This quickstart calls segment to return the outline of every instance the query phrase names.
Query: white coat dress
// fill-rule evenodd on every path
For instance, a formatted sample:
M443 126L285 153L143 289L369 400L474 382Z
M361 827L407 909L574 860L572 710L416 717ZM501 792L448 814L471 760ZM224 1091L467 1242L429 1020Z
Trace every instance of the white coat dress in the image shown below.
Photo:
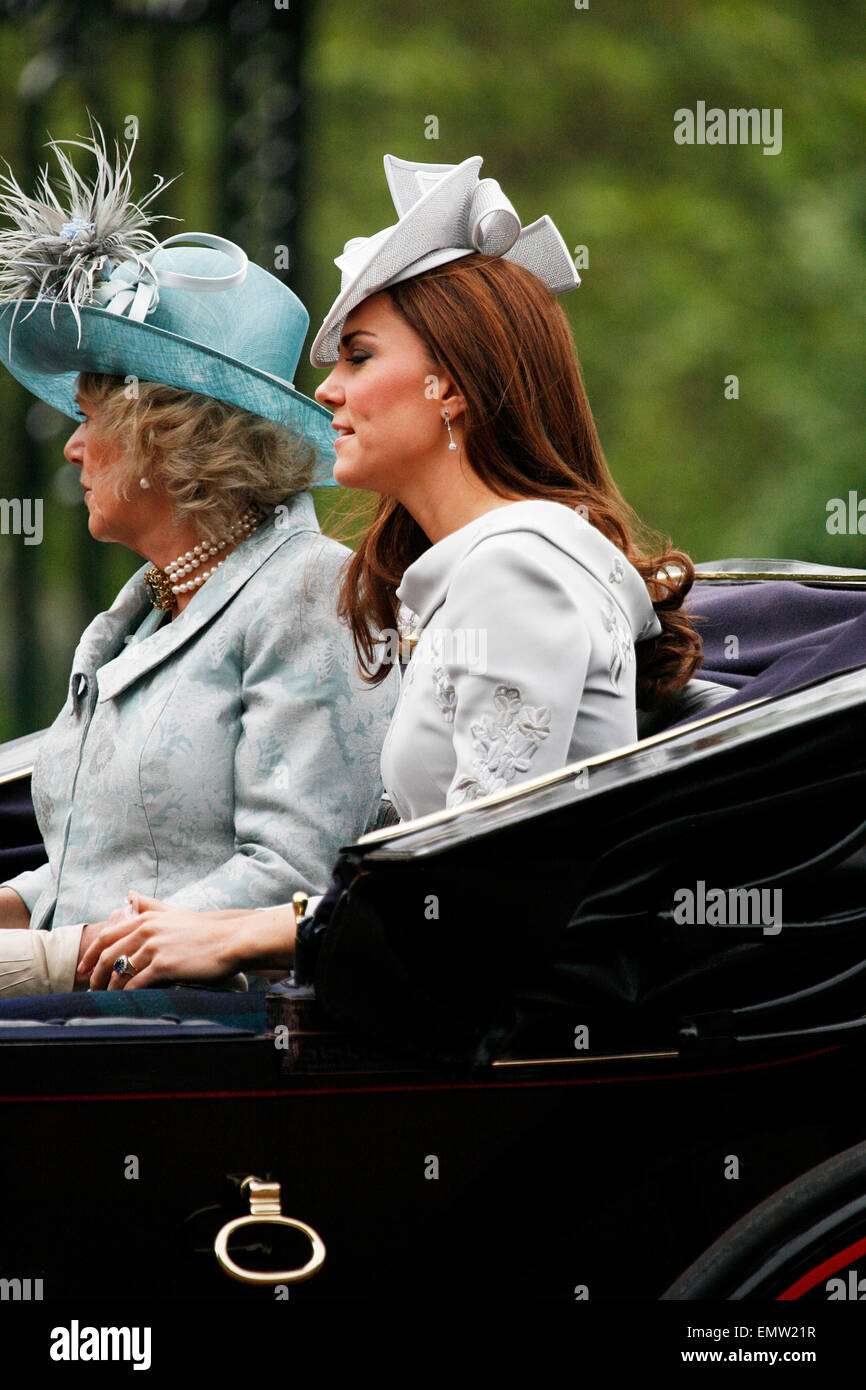
M642 577L615 546L577 512L555 501L527 500L496 507L428 548L407 570L396 593L418 641L402 679L398 704L382 752L382 781L402 821L461 804L570 763L632 742L636 739L635 644L662 632Z

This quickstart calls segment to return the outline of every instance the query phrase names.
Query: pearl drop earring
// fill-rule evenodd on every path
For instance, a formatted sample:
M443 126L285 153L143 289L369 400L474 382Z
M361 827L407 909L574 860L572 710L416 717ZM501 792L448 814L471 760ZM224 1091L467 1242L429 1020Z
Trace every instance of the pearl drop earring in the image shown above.
M457 451L458 445L454 442L450 420L450 414L447 409L444 413L444 420L449 436L449 443L448 447L449 451Z
M148 489L152 486L149 481L146 477L141 477L139 480L139 484L142 489Z

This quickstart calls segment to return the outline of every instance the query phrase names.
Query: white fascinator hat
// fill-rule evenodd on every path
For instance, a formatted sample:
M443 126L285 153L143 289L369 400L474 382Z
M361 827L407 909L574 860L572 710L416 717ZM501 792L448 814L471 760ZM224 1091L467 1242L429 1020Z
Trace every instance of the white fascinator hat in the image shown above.
M556 294L578 287L581 281L563 238L548 215L524 228L514 207L493 178L478 179L483 159L474 155L458 165L419 163L384 155L385 174L399 220L374 235L350 239L335 262L342 274L341 288L311 347L311 363L322 368L337 360L345 318L365 299L389 286L451 260L477 252L514 261L539 277Z

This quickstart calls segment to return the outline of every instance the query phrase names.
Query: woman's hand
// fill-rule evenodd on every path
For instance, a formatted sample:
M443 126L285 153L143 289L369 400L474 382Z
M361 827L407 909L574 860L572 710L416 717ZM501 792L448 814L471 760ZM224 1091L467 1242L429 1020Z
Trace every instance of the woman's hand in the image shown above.
M234 958L237 917L228 920L219 916L163 907L130 914L121 914L121 920L114 922L110 918L93 937L79 963L78 975L90 976L90 989L137 989L181 980L203 981L217 979L233 974L238 968ZM136 972L131 977L113 974L113 964L120 954L126 955Z
M89 976L99 953L91 949L96 941L104 936L108 940L107 932L122 926L125 931L131 918L145 909L144 905L155 908L161 908L166 906L156 899L145 899L131 890L127 895L127 903L110 914L109 918L99 923L85 924L82 931L79 946L79 957L76 969L75 984L76 989L88 988Z
M274 966L288 971L291 965L294 940L294 913L290 907L259 912L240 909L202 913L179 909L133 892L126 908L116 910L106 921L88 929L76 976L81 984L90 976L90 989L142 988L182 980L205 981L223 978L245 968ZM113 973L113 963L123 953L135 969L134 975L120 976Z

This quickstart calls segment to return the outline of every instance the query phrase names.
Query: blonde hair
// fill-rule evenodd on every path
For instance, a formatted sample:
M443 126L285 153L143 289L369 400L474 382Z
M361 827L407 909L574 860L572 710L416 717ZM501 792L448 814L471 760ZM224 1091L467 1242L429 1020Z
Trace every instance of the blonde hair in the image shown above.
M204 540L217 540L249 506L262 515L311 484L316 462L315 447L287 427L216 399L158 383L136 382L134 394L129 392L124 378L84 372L79 377L79 392L97 417L100 430L120 447L116 477L116 495L127 501L142 477L160 487L173 505L177 520L192 522Z

